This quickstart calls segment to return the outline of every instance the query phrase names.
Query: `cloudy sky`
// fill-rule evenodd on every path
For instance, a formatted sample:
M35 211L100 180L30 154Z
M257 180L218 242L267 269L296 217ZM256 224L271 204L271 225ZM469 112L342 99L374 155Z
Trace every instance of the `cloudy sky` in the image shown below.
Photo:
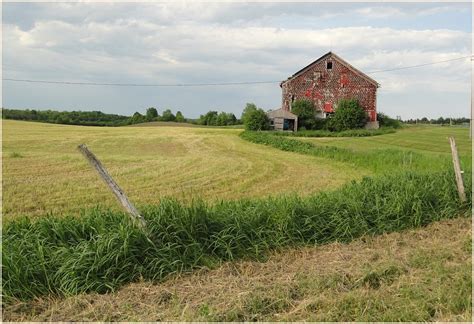
M3 78L104 83L169 84L217 83L283 80L301 68L331 50L365 72L383 70L459 58L471 55L471 4L429 3L220 3L177 2L165 3L3 3ZM128 115L154 105L160 112L164 109L180 110L188 117L197 117L209 110L233 112L239 116L246 102L253 102L266 110L278 108L281 103L281 90L278 83L224 86L166 87L129 87L30 83L2 81L3 107L66 110L95 110ZM368 74L381 84L378 94L378 110L401 118L452 116L470 116L471 62L467 59L397 71Z

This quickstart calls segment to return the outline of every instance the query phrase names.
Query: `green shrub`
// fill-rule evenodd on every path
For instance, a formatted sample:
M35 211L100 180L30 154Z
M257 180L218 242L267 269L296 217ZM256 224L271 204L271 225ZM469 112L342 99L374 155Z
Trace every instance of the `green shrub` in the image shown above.
M291 113L298 115L298 128L307 130L311 129L315 129L316 125L315 109L314 104L312 101L305 99L298 99L292 103Z
M456 217L463 213L468 216L471 203L459 204L453 172L430 173L398 172L376 178L365 178L358 182L352 181L337 190L315 194L305 197L290 196L252 200L225 201L212 205L201 202L195 202L188 206L181 204L174 200L163 199L158 206L149 206L141 210L147 223L146 233L131 224L128 217L121 213L93 210L79 217L69 216L56 217L49 215L34 220L25 217L10 221L3 228L2 279L3 301L8 302L15 298L24 300L46 295L62 295L92 292L104 293L115 289L124 284L140 280L161 280L172 274L243 257L260 258L266 255L270 249L297 244L322 244L335 241L346 242L363 235L373 235L422 226L439 219ZM470 200L470 172L466 177L467 196Z
M257 107L255 104L251 103L247 103L246 106L243 111L241 116L241 120L244 125L246 124L251 113L259 109Z
M270 121L267 115L263 110L259 108L259 109L250 111L246 114L244 122L245 128L247 130L259 131L264 130L268 130L270 127Z
M336 108L334 115L329 119L328 124L328 129L335 131L342 131L351 129L355 129L364 127L367 121L367 114L359 104L357 100L352 99L350 100L343 99L338 102L337 110Z
M382 113L377 113L377 121L379 122L379 126L381 127L385 127L400 128L402 127L402 125L400 121L392 118Z
M393 133L396 131L393 128L385 127L384 128L374 129L359 129L349 130L338 132L333 132L326 130L300 130L297 132L280 132L276 131L271 133L272 135L279 136L302 137L358 137L375 136Z

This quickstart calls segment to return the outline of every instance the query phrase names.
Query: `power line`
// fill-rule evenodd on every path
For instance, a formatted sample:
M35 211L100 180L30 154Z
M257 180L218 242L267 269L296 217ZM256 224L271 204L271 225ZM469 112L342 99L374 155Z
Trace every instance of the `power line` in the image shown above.
M259 84L278 83L282 81L259 81L239 82L217 83L204 83L182 84L146 84L124 83L107 83L85 82L56 81L38 80L5 78L1 80L8 81L36 83L60 84L75 85L84 85L117 86L145 87L181 87L204 86L217 86L236 85Z
M463 59L470 58L472 59L472 55L467 56L461 57L446 60L433 62L429 63L422 64L410 66L395 68L382 70L378 70L369 72L364 72L367 74L379 73L384 72L394 71L408 69L421 67L431 65L443 63L452 61L459 60Z
M132 87L188 87L211 86L218 86L241 85L264 84L280 83L282 80L270 81L253 81L235 82L213 83L194 83L172 84L149 84L127 83L109 83L87 82L59 81L37 80L25 79L3 78L3 81L21 82L32 83L57 84L72 85L101 86L109 86ZM423 64L380 70L365 72L365 74L370 74L402 70L415 68L437 64L453 61L469 58L472 60L472 55L461 57L446 60L427 63Z

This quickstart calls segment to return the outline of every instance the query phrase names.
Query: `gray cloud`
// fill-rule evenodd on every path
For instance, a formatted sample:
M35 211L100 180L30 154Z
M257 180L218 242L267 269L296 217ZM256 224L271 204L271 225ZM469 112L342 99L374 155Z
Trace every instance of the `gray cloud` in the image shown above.
M364 71L369 71L442 60L469 55L471 33L441 26L434 28L414 28L401 21L407 17L417 17L432 26L431 15L439 15L441 11L461 14L467 6L400 5L314 4L207 4L203 3L155 4L116 4L61 3L57 4L4 4L3 39L4 77L19 78L126 83L188 83L275 80L283 79L331 49ZM267 109L277 107L280 102L280 90L278 85L175 89L171 88L128 89L16 84L3 82L4 105L8 107L24 107L68 109L86 109L99 108L107 111L129 114L149 106L168 107L180 109L190 116L195 117L209 109L220 109L239 113L246 101L253 101ZM469 92L469 62L466 60L401 72L373 75L382 85L379 108L394 115L398 114L393 103L383 99L395 96L415 96L418 90L424 90L429 102L429 93L446 92L448 97L458 93L459 100L453 113L457 115L467 115L468 107L463 107ZM332 21L380 21L392 16L393 21L377 27L370 24L338 25ZM420 111L428 115L446 114L437 101ZM405 109L408 118L412 106ZM316 20L323 27L314 28ZM416 104L417 114L421 109Z

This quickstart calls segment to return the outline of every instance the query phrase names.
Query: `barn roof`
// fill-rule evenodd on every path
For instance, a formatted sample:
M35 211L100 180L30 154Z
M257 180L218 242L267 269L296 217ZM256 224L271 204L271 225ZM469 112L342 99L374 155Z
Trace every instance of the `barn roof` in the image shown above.
M330 56L335 59L348 68L352 71L368 81L378 87L380 86L380 84L370 77L364 73L357 69L334 53L330 51L308 65L298 71L286 80L281 83L283 83L294 78L298 76L313 66L326 58Z
M270 118L280 118L293 119L297 119L298 117L298 116L290 112L291 111L284 110L280 108L281 109L272 110L267 112L267 116Z

